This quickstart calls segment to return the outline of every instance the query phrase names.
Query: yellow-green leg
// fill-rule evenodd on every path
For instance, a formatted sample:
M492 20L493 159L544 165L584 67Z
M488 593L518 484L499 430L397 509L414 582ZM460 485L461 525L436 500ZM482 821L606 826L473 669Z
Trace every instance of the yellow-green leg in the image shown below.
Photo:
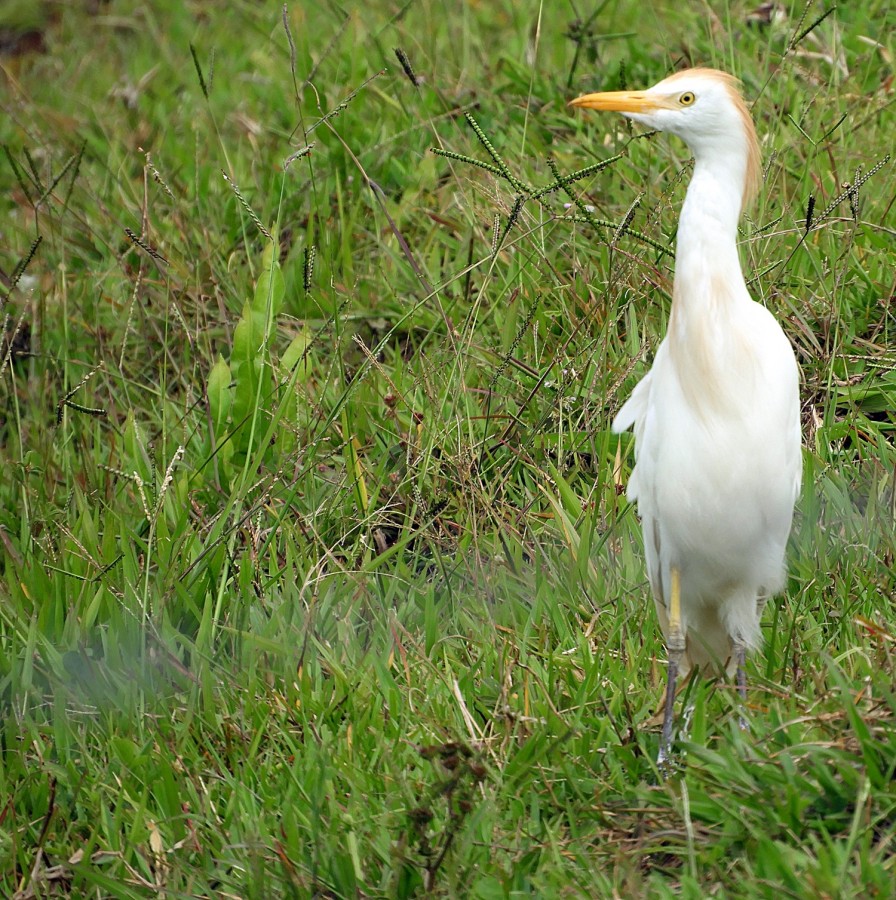
M661 742L658 761L661 765L668 760L671 747L674 716L674 703L677 677L685 647L685 638L681 621L681 599L680 570L673 565L670 570L671 587L668 614L669 623L667 643L668 666L667 671L667 683Z
M739 641L735 643L735 652L737 668L736 674L738 690L742 704L746 704L746 674L745 667L746 649L744 644Z
M746 674L745 667L746 649L744 644L739 641L735 643L735 651L737 666L736 676L738 689L741 705L741 709L739 717L739 725L742 730L747 730L749 726L744 713L746 706L747 695L746 688Z

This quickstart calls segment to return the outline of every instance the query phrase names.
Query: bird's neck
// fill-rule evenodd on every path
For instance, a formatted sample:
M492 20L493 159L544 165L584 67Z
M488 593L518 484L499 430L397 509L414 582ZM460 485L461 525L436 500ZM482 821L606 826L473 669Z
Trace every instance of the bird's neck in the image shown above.
M737 166L714 158L709 161L698 157L680 217L677 240L673 300L668 332L669 349L683 387L696 408L707 408L715 394L705 386L714 384L721 395L726 373L731 369L737 345L733 328L737 308L750 301L742 273L737 249L737 228L745 179L737 177Z
M705 305L746 294L738 255L737 228L743 195L745 167L740 160L716 156L710 159L698 157L680 216L677 238L674 297L677 303L698 314ZM721 290L723 282L728 290Z

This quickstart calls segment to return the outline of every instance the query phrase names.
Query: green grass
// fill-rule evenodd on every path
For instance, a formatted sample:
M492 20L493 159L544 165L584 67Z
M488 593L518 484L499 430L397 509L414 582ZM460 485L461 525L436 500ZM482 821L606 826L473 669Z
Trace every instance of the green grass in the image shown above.
M21 897L639 897L887 897L894 882L896 727L894 255L896 165L887 162L852 195L832 203L892 150L893 7L885 0L843 5L800 38L826 8L795 6L768 27L745 22L755 3L673 5L649 17L620 2L580 9L524 3L371 3L348 9L288 3L295 72L279 3L227 3L45 4L44 53L0 59L0 266L7 277L42 239L2 309L7 320L0 385L0 894ZM672 275L671 243L687 177L687 150L668 136L643 139L621 119L573 114L565 102L584 90L649 85L686 61L734 70L754 104L767 170L760 200L743 224L743 261L754 292L782 321L802 364L806 466L786 594L765 612L766 647L750 662L749 731L742 733L730 684L692 683L693 714L678 773L664 781L655 767L665 657L644 574L637 517L617 488L631 464L631 439L608 428L664 333ZM538 188L618 153L623 157L598 173L515 207L521 184ZM511 179L431 152L432 147L493 163L463 113L470 112L507 167ZM628 232L572 219L573 197L618 224L640 195ZM394 49L404 50L420 81L411 84ZM277 254L249 212L277 237Z

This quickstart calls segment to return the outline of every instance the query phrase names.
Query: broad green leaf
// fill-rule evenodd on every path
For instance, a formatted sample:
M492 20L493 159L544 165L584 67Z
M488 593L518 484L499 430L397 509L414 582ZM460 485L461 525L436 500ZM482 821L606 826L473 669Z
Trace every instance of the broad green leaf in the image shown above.
M207 389L210 412L216 437L220 437L223 433L229 419L233 400L233 390L231 386L232 376L230 367L220 354L217 361L210 371L208 380Z

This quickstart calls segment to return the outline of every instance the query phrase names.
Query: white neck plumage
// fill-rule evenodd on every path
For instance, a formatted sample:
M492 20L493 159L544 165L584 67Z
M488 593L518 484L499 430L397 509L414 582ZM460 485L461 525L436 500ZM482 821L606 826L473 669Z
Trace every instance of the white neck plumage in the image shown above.
M752 302L744 281L738 254L737 229L744 191L746 160L717 152L698 155L679 220L672 307L667 338L682 390L695 411L712 419L731 409L730 396L737 393L744 368L735 326L737 307Z
M748 298L738 256L737 239L737 226L740 216L746 173L746 158L730 151L720 154L717 149L704 150L696 156L694 171L680 215L677 239L674 300L677 306L686 305L688 309L680 311L700 315L711 304Z

